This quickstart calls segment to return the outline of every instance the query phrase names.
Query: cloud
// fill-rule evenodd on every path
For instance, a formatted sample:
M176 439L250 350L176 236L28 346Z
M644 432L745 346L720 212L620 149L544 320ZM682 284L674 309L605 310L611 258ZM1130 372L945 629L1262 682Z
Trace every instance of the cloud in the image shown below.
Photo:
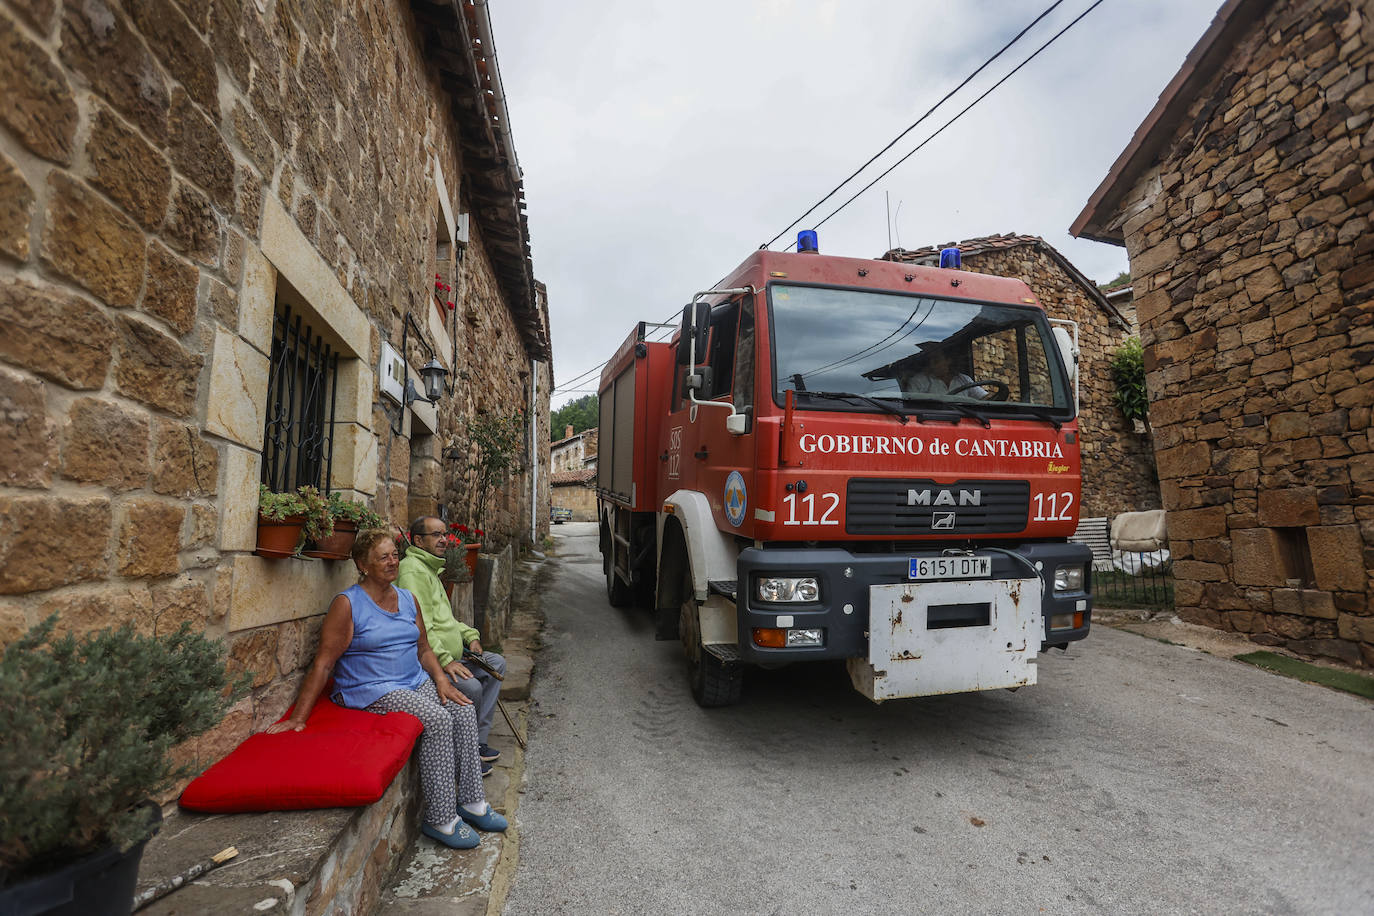
M491 5L497 48L528 199L535 273L549 288L556 381L563 383L607 358L637 320L664 320L784 227L904 128L1031 20L1040 7L992 0L959 4L848 2L599 0L594 5L532 0L498 0ZM893 228L907 248L996 233L1019 232L1043 235L1089 276L1105 281L1127 267L1122 249L1069 238L1070 225L1216 11L1194 0L1163 0L1150 4L1104 4L1012 79L820 229L822 251L875 258L888 247L887 193L899 215ZM1090 0L1070 0L879 163L885 167L919 142L1087 6ZM811 225L857 190L857 184L802 224ZM578 395L559 392L555 405Z

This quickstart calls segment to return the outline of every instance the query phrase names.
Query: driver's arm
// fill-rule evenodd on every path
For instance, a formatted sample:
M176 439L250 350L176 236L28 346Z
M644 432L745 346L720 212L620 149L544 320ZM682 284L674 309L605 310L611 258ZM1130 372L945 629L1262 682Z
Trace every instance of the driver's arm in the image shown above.
M962 373L955 373L953 378L948 385L951 391L956 390L966 385L972 385L973 379ZM974 386L960 392L960 394L979 399L987 399L990 393L984 388L980 386Z

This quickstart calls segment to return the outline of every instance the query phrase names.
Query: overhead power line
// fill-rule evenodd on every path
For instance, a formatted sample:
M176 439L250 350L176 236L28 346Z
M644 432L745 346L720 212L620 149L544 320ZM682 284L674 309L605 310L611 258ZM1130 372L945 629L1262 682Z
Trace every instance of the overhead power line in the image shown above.
M971 102L938 129L909 152L890 166L820 221L814 224L813 228L821 226L898 167L935 138L1049 47L1101 4L1105 0L1097 0L1038 48L1019 64Z
M768 248L820 207L885 153L891 149L980 73L1000 57L1064 1L1056 0L1038 15L999 50L980 65L916 120L814 204L805 212L761 247Z

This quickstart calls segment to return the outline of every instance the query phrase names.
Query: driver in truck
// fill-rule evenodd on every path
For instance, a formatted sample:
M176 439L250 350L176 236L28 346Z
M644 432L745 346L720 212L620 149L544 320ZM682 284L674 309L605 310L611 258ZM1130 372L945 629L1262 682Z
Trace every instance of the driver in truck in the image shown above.
M953 392L984 400L988 395L987 390L973 384L973 379L961 372L955 370L948 353L943 350L934 350L919 369L914 364L898 373L898 382L904 396L909 397L931 394L948 394Z

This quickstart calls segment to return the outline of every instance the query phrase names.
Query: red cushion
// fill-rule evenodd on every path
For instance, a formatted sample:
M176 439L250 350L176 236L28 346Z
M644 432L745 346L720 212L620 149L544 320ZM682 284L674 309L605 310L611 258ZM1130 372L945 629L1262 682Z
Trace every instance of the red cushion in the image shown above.
M209 768L186 788L180 799L181 806L191 810L210 813L252 812L367 805L379 799L408 759L413 745L423 729L419 719L402 711L383 715L340 707L323 695L315 705L304 731L251 735L226 757Z

